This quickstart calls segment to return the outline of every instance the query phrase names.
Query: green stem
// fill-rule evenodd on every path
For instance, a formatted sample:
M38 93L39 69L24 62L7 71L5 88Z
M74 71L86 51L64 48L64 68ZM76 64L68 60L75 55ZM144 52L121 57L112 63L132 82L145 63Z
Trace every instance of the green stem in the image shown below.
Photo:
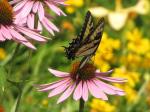
M83 112L84 110L84 105L85 103L83 99L81 97L79 107L79 112Z
M3 63L2 62L2 66L5 66L11 62L16 55L19 49L20 45L21 44L17 44L16 47L10 57Z
M19 89L19 94L17 100L16 109L15 107L15 112L20 112L18 111L19 109L20 104L22 93L22 89Z

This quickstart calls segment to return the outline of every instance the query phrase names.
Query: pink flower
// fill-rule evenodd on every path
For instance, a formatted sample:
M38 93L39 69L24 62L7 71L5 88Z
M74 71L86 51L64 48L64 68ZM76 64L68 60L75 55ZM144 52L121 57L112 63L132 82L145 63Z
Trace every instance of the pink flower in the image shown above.
M51 69L48 70L57 77L61 78L61 80L57 81L52 83L46 84L37 85L38 91L45 92L50 91L48 97L52 97L54 96L62 93L62 94L58 100L57 103L64 102L62 101L66 100L72 93L75 100L79 100L81 98L85 101L87 101L88 100L89 92L95 97L104 100L108 100L108 98L106 94L111 95L118 95L120 96L125 95L124 91L111 85L104 82L102 81L117 83L122 83L126 82L126 80L121 78L114 78L107 75L113 72L111 70L107 72L101 72L97 71L95 67L91 64L87 63L79 72L79 74L76 74L79 63L74 63L71 72L69 73L59 71Z
M21 43L28 47L32 49L36 49L30 42L30 40L35 40L40 42L44 42L46 41L46 37L40 35L36 30L32 30L24 27L22 26L20 26L14 23L14 17L12 8L8 2L6 1L8 0L4 0L0 1L0 41L13 40L17 42Z
M47 7L48 8L50 9L58 15L60 16L62 15L66 16L64 12L59 8L57 7L60 5L65 5L65 0L13 0L13 1L9 3L14 4L15 4L14 9L16 13L16 22L22 24L26 24L29 28L33 29L36 28L40 30L44 29L43 28L42 26L43 26L53 35L54 35L54 31L57 31L58 33L59 29L48 19L52 19L52 18L49 14L49 12L46 12ZM35 23L34 25L36 19L38 20L37 27L35 25Z

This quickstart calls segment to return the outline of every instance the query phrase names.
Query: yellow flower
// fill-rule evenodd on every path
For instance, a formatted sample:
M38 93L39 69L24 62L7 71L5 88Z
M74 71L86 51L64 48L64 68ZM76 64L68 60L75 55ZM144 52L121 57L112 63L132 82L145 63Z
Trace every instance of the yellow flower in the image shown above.
M104 32L101 43L100 42L100 46L99 46L95 55L93 58L94 64L102 71L108 71L106 70L110 69L110 67L109 63L114 63L112 62L116 60L113 51L116 50L120 49L120 41L116 39L111 39L113 38L108 37L108 35Z
M82 7L83 5L83 0L67 0L66 3L67 4L77 7Z
M84 2L82 1L84 0L67 0L66 3L67 4L70 6L66 7L66 11L70 14L74 13L75 12L75 8L82 7Z
M126 96L125 96L128 102L130 102L130 103L135 101L137 98L137 92L138 91L134 90L134 88L139 81L140 80L139 73L138 72L134 72L126 70L126 68L124 67L120 67L122 68L115 69L114 73L111 75L115 77L119 77L126 78L127 79L127 83L122 85L116 84L114 85L116 86L123 89L126 93Z
M107 101L103 101L98 99L93 99L91 103L90 102L91 112L116 112L116 107L115 106L111 104L106 102Z
M142 67L147 68L145 69L149 69L150 67L150 51L147 53L146 53L142 61Z
M67 8L66 6L66 11L70 14L74 13L75 12L75 8L72 6L68 6Z
M125 98L127 99L128 103L131 103L136 101L138 97L137 91L133 88L125 84L123 85L115 84L115 86L117 86L119 88L123 89L125 92L126 93Z
M43 107L44 106L48 106L48 100L46 99L45 98L42 102Z
M0 48L0 60L4 60L6 57L6 53L4 49L2 48Z
M126 70L126 68L124 67L119 68L115 69L114 73L111 75L115 77L120 77L124 78L128 80L126 84L127 85L134 88L139 81L140 76L139 78L140 74L138 72L134 72Z
M140 65L141 67L141 63L143 63L143 61L141 56L134 53L129 53L129 54L122 56L120 60L121 62L121 63L125 64L126 67L131 68L137 69Z
M135 29L131 32L127 32L126 36L129 42L128 41L128 45L127 45L129 50L138 54L143 54L147 53L150 49L149 44L150 46L150 41L148 39L144 38L143 39L141 32L137 29Z

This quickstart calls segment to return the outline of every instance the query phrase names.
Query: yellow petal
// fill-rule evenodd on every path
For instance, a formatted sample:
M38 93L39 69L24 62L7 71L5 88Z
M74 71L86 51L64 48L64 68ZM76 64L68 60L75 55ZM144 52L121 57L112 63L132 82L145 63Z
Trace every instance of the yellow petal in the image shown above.
M139 2L133 7L133 11L134 11L140 14L147 14L150 10L150 4L149 0L139 0Z
M122 11L120 12L113 12L109 13L108 18L108 20L112 28L116 30L120 30L125 24L128 16L128 12Z
M91 12L93 16L97 17L101 17L106 16L109 12L110 11L103 7L94 7L89 9Z

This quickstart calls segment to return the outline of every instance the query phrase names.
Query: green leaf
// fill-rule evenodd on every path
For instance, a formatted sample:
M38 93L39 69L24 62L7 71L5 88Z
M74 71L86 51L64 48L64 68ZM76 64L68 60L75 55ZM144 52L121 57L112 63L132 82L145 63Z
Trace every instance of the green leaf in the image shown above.
M3 68L5 67L0 66L0 91L4 91L6 80L6 74L7 74L5 69Z

